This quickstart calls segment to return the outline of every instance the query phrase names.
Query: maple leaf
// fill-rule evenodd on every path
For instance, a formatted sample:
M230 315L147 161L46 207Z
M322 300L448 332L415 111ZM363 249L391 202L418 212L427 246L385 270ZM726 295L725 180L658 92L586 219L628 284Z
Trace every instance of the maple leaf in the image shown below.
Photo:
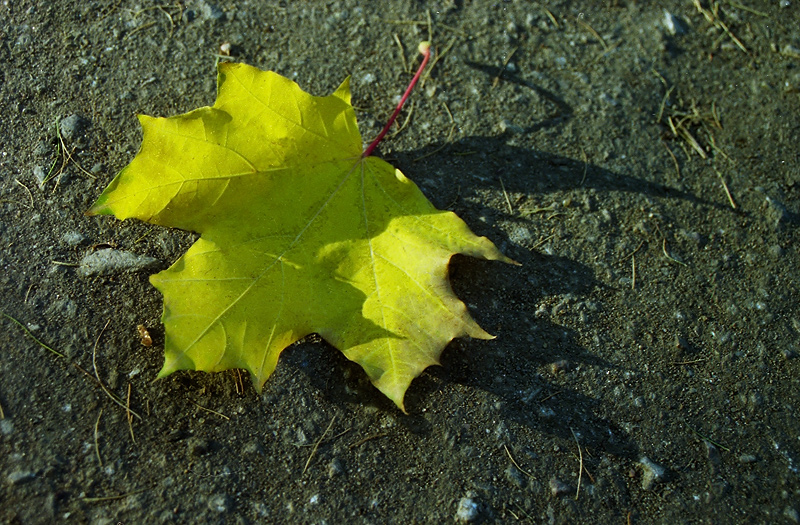
M457 336L492 339L470 316L464 304L453 293L448 280L448 262L455 253L512 263L487 238L475 236L455 213L437 210L407 177L379 157L364 156L347 79L331 96L313 97L287 78L242 64L221 63L218 70L218 95L214 105L169 118L140 117L144 140L135 159L117 175L86 214L112 214L121 219L131 218L201 233L194 245L172 266L149 279L164 296L165 360L159 378L182 369L215 371L241 367L249 371L259 391L274 369L283 348L314 332L362 366L375 386L404 410L403 399L410 382L427 367L436 363L445 345Z

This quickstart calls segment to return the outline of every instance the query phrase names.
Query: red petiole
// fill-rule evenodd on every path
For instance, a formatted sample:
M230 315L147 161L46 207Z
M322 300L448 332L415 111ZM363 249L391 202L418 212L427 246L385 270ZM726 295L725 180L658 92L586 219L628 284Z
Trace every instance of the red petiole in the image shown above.
M396 119L403 106L420 77L430 58L431 52L429 42L422 42L419 46L419 52L423 55L423 59L415 75L408 86L397 106L395 110L384 127L379 134L367 148L362 155L362 157L369 157L384 137Z

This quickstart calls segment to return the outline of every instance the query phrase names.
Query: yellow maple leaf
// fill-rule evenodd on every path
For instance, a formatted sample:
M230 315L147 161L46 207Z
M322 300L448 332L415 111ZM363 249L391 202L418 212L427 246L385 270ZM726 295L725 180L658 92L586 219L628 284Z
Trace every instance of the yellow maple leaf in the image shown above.
M283 76L242 64L220 63L216 104L170 118L139 117L144 131L142 147L131 163L118 174L87 213L112 215L198 232L202 236L172 267L149 278L164 297L165 359L159 378L178 370L220 371L232 368L248 369L258 390L274 370L281 350L311 333L316 333L363 367L374 385L404 410L403 397L411 381L430 365L436 364L443 348L455 337L491 338L470 316L464 304L453 294L448 279L448 262L455 253L512 263L487 238L475 236L455 213L437 210L408 178L382 159L364 155L347 80L329 97L314 97Z

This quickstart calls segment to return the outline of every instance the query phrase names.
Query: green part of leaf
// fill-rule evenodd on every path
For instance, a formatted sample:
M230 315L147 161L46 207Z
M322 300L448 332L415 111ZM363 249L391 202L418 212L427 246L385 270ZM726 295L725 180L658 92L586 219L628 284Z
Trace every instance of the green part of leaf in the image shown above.
M464 304L453 293L448 280L448 262L455 253L512 263L487 238L475 236L456 214L435 209L413 182L385 161L372 157L362 158L362 142L350 100L349 78L329 97L312 97L287 78L242 64L220 63L216 104L171 118L139 117L145 134L139 154L110 184L87 213L115 215L198 232L202 237L170 268L150 277L151 283L164 295L165 361L159 377L184 369L218 371L239 367L249 370L259 390L274 370L281 350L311 333L317 333L363 367L374 384L400 407L410 382L437 359L446 344L456 337L492 338L471 319Z

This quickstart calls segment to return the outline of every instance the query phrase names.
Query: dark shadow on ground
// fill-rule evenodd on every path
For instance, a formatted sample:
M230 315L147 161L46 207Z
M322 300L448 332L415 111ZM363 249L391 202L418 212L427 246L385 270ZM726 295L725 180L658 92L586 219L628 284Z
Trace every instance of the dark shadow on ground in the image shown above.
M534 91L538 96L547 101L554 107L553 111L550 115L531 126L523 130L524 133L532 133L541 129L555 126L572 118L574 112L573 108L560 97L548 90L530 81L513 74L503 68L467 61L465 62L468 66L496 79L516 84Z
M721 209L732 210L728 204L706 200L687 191L622 173L617 173L582 161L506 144L509 137L500 135L491 137L469 137L447 145L435 144L420 150L405 152L393 152L389 159L410 178L418 183L434 202L450 203L465 195L480 189L504 190L509 193L544 194L581 188L593 190L599 194L610 192L624 192L637 193L651 197L677 199ZM445 188L446 194L431 195L425 183L431 183L437 190Z
M499 220L522 221L529 220L488 205L476 195L481 189L535 196L583 187L593 190L600 199L607 192L633 192L655 198L680 199L702 205L725 207L687 192L567 158L507 145L505 136L491 137L471 137L446 146L434 144L424 150L394 153L387 159L418 183L438 208L455 209L478 234L489 236L499 246L507 247L508 255L523 264L519 267L455 256L451 264L451 279L456 294L472 307L473 316L488 331L502 334L501 338L487 342L456 340L444 352L441 367L432 367L412 384L405 401L412 415L401 419L408 430L422 434L430 432L423 417L413 415L414 407L424 405L426 397L433 395L442 382L462 384L491 393L493 398L502 400L502 415L539 432L573 440L573 431L581 435L582 446L633 460L639 457L638 447L616 423L596 415L597 400L548 380L547 370L555 363L564 362L568 368L585 367L612 369L618 366L597 357L577 342L574 331L551 322L548 316L537 317L534 310L542 298L569 294L579 301L587 298L592 290L602 286L589 268L571 259L546 255L511 242L495 224ZM286 351L281 359L289 366L299 368L328 401L341 404L370 402L389 412L397 409L368 383L364 372L323 341L313 348L304 343ZM477 222L476 213L485 219Z
M587 300L592 290L602 286L586 266L562 257L543 256L535 253L521 258L522 267L505 267L461 257L454 261L452 282L455 292L469 304L474 305L473 314L477 321L499 337L490 342L456 341L442 355L442 366L429 369L428 373L440 382L461 384L491 393L490 398L502 400L501 415L537 431L567 440L573 440L573 431L579 434L584 445L594 450L632 459L639 458L638 448L614 422L596 415L598 401L568 386L570 377L579 367L610 371L620 366L596 355L578 343L575 331L551 321L551 307L542 315L537 315L537 305L546 297L570 295L576 301ZM426 394L426 381L419 381L410 397ZM494 288L489 292L474 283L486 283ZM562 381L554 382L554 376L561 376ZM438 388L432 380L429 388Z

